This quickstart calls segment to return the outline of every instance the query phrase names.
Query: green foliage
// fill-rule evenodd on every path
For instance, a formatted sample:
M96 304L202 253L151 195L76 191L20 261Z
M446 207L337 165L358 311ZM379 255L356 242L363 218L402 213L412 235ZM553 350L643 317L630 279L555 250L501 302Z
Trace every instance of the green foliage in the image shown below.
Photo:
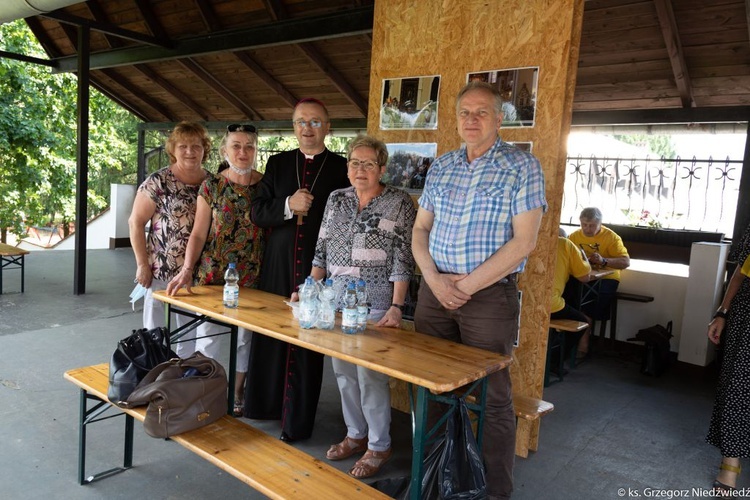
M8 59L0 58L0 189L0 228L22 236L27 226L55 224L73 220L75 213L77 79L71 74L52 75L47 67ZM134 181L136 166L136 118L93 89L90 96L88 217L98 213L108 204L110 182ZM0 49L15 53L45 58L46 56L23 21L0 24Z
M629 134L631 135L614 135L615 139L628 144L647 148L658 156L671 159L676 157L676 151L670 135L665 135Z

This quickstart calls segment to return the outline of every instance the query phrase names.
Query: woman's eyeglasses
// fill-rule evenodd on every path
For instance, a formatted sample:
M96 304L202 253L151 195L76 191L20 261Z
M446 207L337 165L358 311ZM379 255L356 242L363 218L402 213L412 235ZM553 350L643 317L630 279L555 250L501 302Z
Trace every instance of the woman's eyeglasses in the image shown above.
M320 128L324 122L320 121L322 120L314 119L307 121L300 119L293 121L293 124L301 128L305 128L305 127L309 126L312 128Z
M356 169L361 169L365 171L372 171L378 167L378 163L371 161L349 160L348 163L349 168Z
M256 133L256 129L253 125L239 124L232 124L227 127L227 132L237 132Z

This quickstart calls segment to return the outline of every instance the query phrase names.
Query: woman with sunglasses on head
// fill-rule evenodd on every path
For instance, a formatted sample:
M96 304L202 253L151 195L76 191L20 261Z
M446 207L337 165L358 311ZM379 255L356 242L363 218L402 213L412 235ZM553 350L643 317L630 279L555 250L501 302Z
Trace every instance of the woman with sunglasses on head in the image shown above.
M411 247L412 230L416 214L414 202L406 192L385 185L381 179L385 172L388 152L384 143L370 136L359 135L348 144L348 177L352 187L334 191L328 198L312 264L312 275L315 279L332 278L339 299L338 308L342 308L344 291L349 283L365 279L371 311L368 319L379 326L400 327L405 298L415 265ZM391 457L390 421L391 415L389 376L339 359L333 358L332 363L341 395L342 410L347 430L346 436L340 443L332 445L326 455L329 460L340 460L365 452L348 473L358 479L374 476Z
M224 159L216 175L206 178L200 189L194 225L187 246L183 268L168 284L167 293L173 295L185 285L190 292L190 285L224 285L224 272L230 263L235 263L239 276L239 285L256 289L265 243L265 231L254 225L250 218L250 198L263 176L254 168L256 159L257 135L255 127L251 125L230 125L221 142L220 153ZM235 382L235 415L240 416L243 411L244 384L248 367L251 332L239 327L237 354L237 370ZM221 336L208 336L224 331L223 327L205 322L197 328L196 349L212 359L218 356Z
M143 306L143 326L149 329L165 326L164 304L152 297L153 292L166 289L168 283L180 270L183 265L185 251L194 221L199 187L206 177L212 174L201 166L208 156L212 144L207 131L200 123L180 122L173 130L167 139L165 148L171 162L169 166L150 175L138 188L129 220L129 235L137 266L135 281L147 289ZM194 331L175 346L175 351L181 357L187 357L195 351ZM191 318L173 313L172 324L179 327L188 322ZM145 226L150 222L147 236Z

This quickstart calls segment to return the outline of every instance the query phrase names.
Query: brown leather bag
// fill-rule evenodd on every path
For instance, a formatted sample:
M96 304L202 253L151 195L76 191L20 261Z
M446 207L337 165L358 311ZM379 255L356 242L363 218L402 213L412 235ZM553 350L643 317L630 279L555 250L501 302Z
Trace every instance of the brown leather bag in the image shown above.
M130 395L123 406L130 408L148 404L144 424L144 429L148 435L158 438L165 438L207 425L217 420L227 413L227 392L228 386L226 372L220 363L200 353L196 353L185 359L176 358L158 365L151 369Z

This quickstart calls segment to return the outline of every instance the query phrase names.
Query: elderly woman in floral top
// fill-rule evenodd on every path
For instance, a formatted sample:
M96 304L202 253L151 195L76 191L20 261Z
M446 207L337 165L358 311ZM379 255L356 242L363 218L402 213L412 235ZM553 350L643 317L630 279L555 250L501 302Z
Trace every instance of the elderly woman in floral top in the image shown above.
M211 173L201 166L208 156L211 145L207 130L200 124L181 121L172 131L166 142L166 149L171 161L170 166L160 170L149 176L138 189L129 220L129 235L137 266L135 281L148 289L143 303L143 323L145 328L154 328L165 325L164 303L153 299L152 292L166 289L168 283L182 268L187 244L194 222L199 186ZM191 337L177 344L175 353L184 358L195 351L194 330ZM178 327L188 322L190 318L180 315L174 315L171 322ZM150 221L150 226L146 237L145 227Z
M348 145L348 176L352 186L332 193L328 199L317 243L312 272L314 279L332 278L339 298L350 281L366 280L371 310L370 319L380 326L398 327L401 323L401 316L407 290L415 265L411 250L411 234L416 212L412 199L403 191L384 185L380 180L385 171L388 154L385 143L368 136L358 136ZM333 367L341 394L343 415L347 428L346 439L328 449L327 459L340 460L365 451L364 455L349 472L353 477L364 478L376 474L391 455L390 422L390 395L388 376L338 359L332 359Z

